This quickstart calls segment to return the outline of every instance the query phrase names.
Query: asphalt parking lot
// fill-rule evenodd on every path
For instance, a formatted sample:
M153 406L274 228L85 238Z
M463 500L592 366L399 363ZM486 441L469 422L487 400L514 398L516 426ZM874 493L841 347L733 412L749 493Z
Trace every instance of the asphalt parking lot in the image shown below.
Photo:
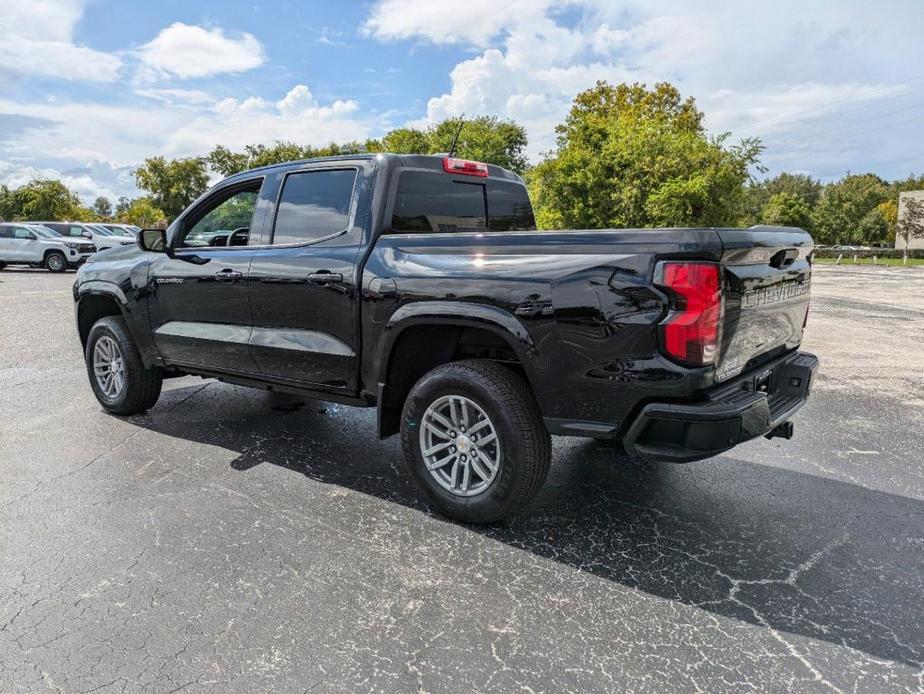
M805 347L822 357L822 369L809 404L796 418L796 439L750 442L720 458L684 466L633 464L591 440L556 439L551 476L530 515L506 525L479 529L446 522L417 501L396 440L377 441L373 411L312 402L298 410L274 410L266 393L189 377L169 381L155 410L123 420L103 414L89 390L73 322L70 288L75 276L4 270L0 281L0 691L132 692L205 691L473 692L556 691L923 691L924 676L924 269L817 267Z

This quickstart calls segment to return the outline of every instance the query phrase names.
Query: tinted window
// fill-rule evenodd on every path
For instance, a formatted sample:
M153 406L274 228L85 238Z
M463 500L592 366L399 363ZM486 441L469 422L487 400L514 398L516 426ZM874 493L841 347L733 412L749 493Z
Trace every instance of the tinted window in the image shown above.
M526 188L521 184L498 181L489 181L488 186L488 200L489 228L493 231L530 231L536 229L535 221L531 205Z
M0 226L0 238L12 238L12 228L8 227Z
M464 182L442 173L407 171L400 174L392 222L392 230L403 232L427 232L482 231L487 229L484 184L476 182Z
M251 222L259 193L260 181L250 188L229 194L225 192L205 204L203 208L197 212L197 219L186 230L180 245L184 247L229 246L248 245Z
M356 169L344 169L294 173L286 176L277 212L272 244L303 243L328 236L346 229L349 223L349 215L356 174Z

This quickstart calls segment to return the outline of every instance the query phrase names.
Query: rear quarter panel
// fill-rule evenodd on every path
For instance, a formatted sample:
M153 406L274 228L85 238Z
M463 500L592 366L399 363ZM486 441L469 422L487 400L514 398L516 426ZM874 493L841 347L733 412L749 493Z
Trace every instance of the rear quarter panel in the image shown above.
M650 283L655 257L720 258L721 246L713 230L652 231L601 231L397 234L380 236L366 263L363 278L363 381L368 388L382 379L387 347L402 328L401 316L415 303L439 301L449 321L452 305L460 306L459 315L475 305L502 312L523 329L529 340L519 340L511 329L508 341L516 348L544 415L554 430L566 433L569 426L587 422L620 424L630 411L645 397L681 397L704 384L694 371L679 368L659 355L656 325L665 311L665 299ZM384 280L392 291L389 297L376 292Z

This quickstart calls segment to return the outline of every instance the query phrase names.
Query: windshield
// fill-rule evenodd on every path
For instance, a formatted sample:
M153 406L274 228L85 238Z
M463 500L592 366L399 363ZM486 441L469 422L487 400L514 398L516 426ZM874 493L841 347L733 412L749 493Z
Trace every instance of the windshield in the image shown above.
M105 229L109 230L113 235L118 236L129 236L128 232L122 228L109 225L105 225Z
M112 236L113 234L112 232L104 227L97 225L87 225L91 230L104 236Z
M61 235L55 231L49 228L42 225L29 225L29 228L37 234L37 235L50 238L61 238Z

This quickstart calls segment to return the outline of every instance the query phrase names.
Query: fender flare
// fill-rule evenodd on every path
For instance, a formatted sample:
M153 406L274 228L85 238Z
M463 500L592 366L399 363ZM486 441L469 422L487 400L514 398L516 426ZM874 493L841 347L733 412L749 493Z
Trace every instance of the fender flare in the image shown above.
M124 314L130 311L129 306L129 302L123 290L115 283L103 280L87 280L75 286L74 290L75 298L78 302L86 296L91 295L99 295L108 296L114 300L120 308Z

